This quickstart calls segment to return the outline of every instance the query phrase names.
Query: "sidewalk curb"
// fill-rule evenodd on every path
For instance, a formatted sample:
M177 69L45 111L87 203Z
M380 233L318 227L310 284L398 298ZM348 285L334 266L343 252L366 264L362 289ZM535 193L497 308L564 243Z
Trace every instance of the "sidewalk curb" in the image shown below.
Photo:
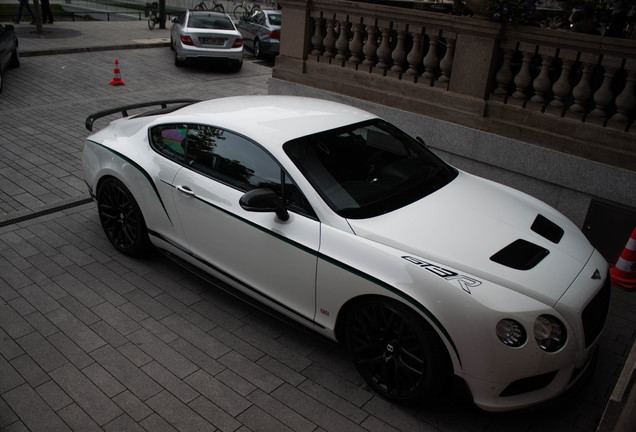
M20 57L29 57L45 55L67 54L78 53L104 51L132 49L159 48L170 47L170 42L161 42L157 43L149 43L127 44L111 46L82 47L72 48L47 49L19 50Z

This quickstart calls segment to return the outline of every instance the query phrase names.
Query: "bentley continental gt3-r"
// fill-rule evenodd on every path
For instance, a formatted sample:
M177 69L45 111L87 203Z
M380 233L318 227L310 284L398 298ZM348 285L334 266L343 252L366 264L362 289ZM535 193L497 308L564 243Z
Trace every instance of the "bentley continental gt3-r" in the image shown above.
M372 389L389 400L406 403L434 398L449 387L453 374L465 381L477 406L490 411L510 410L536 404L561 394L576 383L590 364L608 313L610 288L607 263L572 222L548 205L525 194L456 169L439 159L419 140L373 114L340 103L291 96L243 96L204 101L160 101L157 108L130 116L127 111L152 105L140 104L107 110L88 116L86 126L92 130L94 120L119 112L125 115L87 138L83 153L84 174L106 236L120 252L133 255L145 252L151 245L185 266L208 275L328 337L346 344L357 370Z

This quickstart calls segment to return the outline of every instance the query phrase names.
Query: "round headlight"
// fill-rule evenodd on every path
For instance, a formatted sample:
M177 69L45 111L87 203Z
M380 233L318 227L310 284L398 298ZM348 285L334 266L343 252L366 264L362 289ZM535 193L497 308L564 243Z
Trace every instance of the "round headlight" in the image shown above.
M567 338L567 332L563 323L555 317L548 315L541 315L536 319L534 326L534 333L535 339L540 348L547 352L555 352L561 349L565 345Z
M511 319L503 319L498 322L496 326L496 334L500 341L506 345L512 347L520 347L525 343L527 338L525 330L521 324Z

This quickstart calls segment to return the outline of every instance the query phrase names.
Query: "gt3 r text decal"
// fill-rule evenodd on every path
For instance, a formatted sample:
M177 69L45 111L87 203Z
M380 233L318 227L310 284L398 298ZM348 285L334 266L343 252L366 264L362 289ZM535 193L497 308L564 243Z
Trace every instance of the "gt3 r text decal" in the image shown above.
M434 274L450 281L452 280L456 281L463 290L471 295L471 288L476 287L482 284L481 281L462 275L450 270L411 256L402 256L403 259L429 271Z

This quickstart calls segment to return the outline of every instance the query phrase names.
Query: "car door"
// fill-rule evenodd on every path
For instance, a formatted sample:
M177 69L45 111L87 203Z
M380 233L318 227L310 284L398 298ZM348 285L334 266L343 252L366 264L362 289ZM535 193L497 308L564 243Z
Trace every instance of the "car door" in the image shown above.
M269 153L257 144L231 132L208 126L190 125L187 132L186 145L186 168L179 171L174 181L174 200L180 222L193 255L209 267L238 283L251 294L269 301L288 312L313 322L315 311L315 278L321 225L304 204L292 182L282 174L281 168ZM244 210L238 202L246 191L258 188L270 188L281 193L283 176L285 189L294 191L296 196L288 199L291 210L289 220L283 221L272 212L253 212Z

